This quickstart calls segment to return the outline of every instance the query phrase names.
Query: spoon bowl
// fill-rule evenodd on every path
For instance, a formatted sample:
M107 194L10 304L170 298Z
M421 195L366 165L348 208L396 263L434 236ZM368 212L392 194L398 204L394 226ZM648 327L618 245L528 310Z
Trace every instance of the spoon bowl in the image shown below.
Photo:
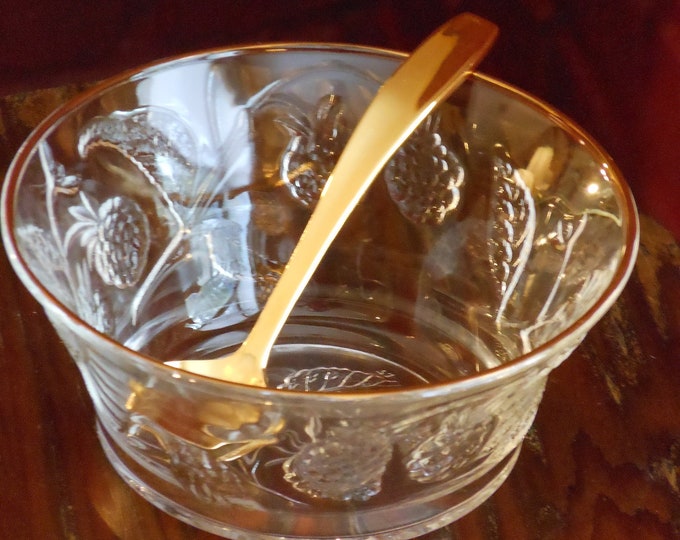
M451 94L486 54L495 40L499 30L493 23L471 14L462 14L447 22L426 39L382 86L357 125L325 185L307 225L285 268L250 333L242 345L230 355L208 360L176 360L165 362L171 366L202 375L234 382L258 386L267 386L264 373L271 349L293 307L326 251L354 208L387 161L434 108Z

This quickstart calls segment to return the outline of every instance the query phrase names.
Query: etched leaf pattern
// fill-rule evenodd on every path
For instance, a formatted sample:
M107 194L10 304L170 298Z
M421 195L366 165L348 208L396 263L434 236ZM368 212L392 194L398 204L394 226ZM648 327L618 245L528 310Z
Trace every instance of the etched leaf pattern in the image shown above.
M524 351L527 352L546 341L564 326L564 321L568 320L584 309L606 284L606 279L602 272L585 270L589 266L586 254L581 254L578 261L573 259L574 250L591 219L589 213L577 213L568 208L562 198L552 197L541 201L538 210L542 234L536 238L533 248L534 256L533 265L540 264L543 271L555 276L551 287L542 289L540 309L524 317L531 318L520 332ZM569 292L581 297L583 301L566 301L559 296ZM589 250L594 254L599 249L596 245ZM539 293L533 292L534 297Z
M327 392L350 391L358 389L399 386L399 382L395 375L384 370L373 372L367 372L337 367L315 367L296 371L286 376L278 388L283 389L320 392Z
M174 195L179 201L196 196L196 181L197 177L196 160L197 148L193 131L178 115L169 109L158 107L145 107L129 112L116 111L106 116L93 118L81 131L78 141L78 151L82 157L86 158L98 149L107 148L120 153L140 170L151 184L159 188L158 194L169 196ZM136 190L144 189L144 185L136 185Z
M556 279L544 302L543 307L537 317L539 321L545 318L553 306L553 303L572 255L576 243L583 232L589 220L588 214L581 213L576 214L563 207L558 209L559 206L563 206L562 200L554 200L543 206L547 209L544 216L544 224L542 228L545 232L540 242L547 242L554 250L562 255L560 266L554 272Z
M28 260L31 270L41 282L53 283L53 291L55 296L63 301L68 300L70 296L70 292L59 276L68 272L66 262L59 249L52 240L51 235L44 229L34 224L29 224L17 228L17 236L26 247L27 256L32 257Z

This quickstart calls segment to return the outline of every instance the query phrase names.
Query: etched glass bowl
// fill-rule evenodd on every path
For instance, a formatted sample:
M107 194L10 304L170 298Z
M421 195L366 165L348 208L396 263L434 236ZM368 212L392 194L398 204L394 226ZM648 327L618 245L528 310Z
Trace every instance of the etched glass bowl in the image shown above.
M272 353L266 390L198 377L163 365L163 359L214 357L232 350L242 341L283 267L351 130L377 88L404 57L396 53L366 48L313 45L278 45L209 52L176 59L107 81L62 107L37 128L19 152L4 184L2 225L5 244L16 272L42 305L80 369L96 409L101 442L113 465L135 490L162 509L203 529L234 538L407 538L441 527L485 501L507 476L536 411L549 371L564 360L616 299L632 270L638 242L637 215L628 189L610 158L583 131L550 107L498 81L476 73L422 124L384 169L331 248L299 302Z

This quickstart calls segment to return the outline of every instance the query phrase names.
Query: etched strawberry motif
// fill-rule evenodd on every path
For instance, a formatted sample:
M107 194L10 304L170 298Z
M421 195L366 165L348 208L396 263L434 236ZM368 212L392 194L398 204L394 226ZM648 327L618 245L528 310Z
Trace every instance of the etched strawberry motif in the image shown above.
M99 209L99 220L97 230L97 240L94 251L94 264L97 271L105 283L121 288L125 288L135 285L140 278L146 263L149 247L149 225L145 215L137 204L132 200L120 197L114 197L105 201Z
M302 115L293 115L279 119L279 123L287 128L293 135L282 157L280 168L281 178L294 198L307 207L314 206L349 137L348 128L344 113L344 106L340 97L332 93L321 98L317 103L312 118Z
M444 481L480 458L485 457L484 448L498 421L493 416L473 426L468 425L468 421L458 413L454 413L444 420L437 431L414 448L405 462L405 466L411 479L420 483L427 483Z
M461 197L460 189L465 179L465 169L460 159L453 150L451 141L447 141L440 132L441 115L435 114L428 117L401 147L385 167L384 174L389 193L403 215L415 224L440 224L453 211L458 207Z
M515 290L527 263L534 239L536 228L536 210L531 190L526 182L527 172L512 165L510 157L502 146L497 146L491 165L491 176L494 190L491 205L492 215L489 223L488 238L489 252L488 256L492 275L497 285L500 299L496 320L501 321L512 295Z
M98 208L95 202L81 191L80 196L82 205L69 207L69 212L76 218L76 222L69 228L65 238L65 245L69 245L76 237L80 237L80 243L86 250L86 259L90 267L95 269L104 283L122 289L128 288L137 284L141 277L145 268L150 247L150 230L148 220L140 206L134 200L121 196L117 196L107 199Z
M283 463L284 478L297 490L310 496L343 501L365 501L378 493L382 486L382 477L392 453L392 448L387 436L377 431L359 433L355 428L338 428L327 432L324 437L308 443Z

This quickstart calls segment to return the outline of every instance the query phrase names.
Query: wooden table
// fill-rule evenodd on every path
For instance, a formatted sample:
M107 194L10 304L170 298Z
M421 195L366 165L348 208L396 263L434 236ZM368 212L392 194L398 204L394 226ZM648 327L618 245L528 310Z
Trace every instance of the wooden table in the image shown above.
M680 249L669 232L648 216L642 216L642 245L636 269L620 300L593 330L575 353L551 375L537 418L526 439L519 461L508 480L487 503L450 527L429 535L429 539L655 539L680 538L680 287ZM0 507L0 539L136 540L140 539L205 540L216 537L179 522L151 506L125 485L108 463L95 436L93 410L79 373L40 309L14 275L4 254L0 256ZM34 124L54 107L82 88L66 87L12 96L0 100L0 174L4 172L14 152Z

